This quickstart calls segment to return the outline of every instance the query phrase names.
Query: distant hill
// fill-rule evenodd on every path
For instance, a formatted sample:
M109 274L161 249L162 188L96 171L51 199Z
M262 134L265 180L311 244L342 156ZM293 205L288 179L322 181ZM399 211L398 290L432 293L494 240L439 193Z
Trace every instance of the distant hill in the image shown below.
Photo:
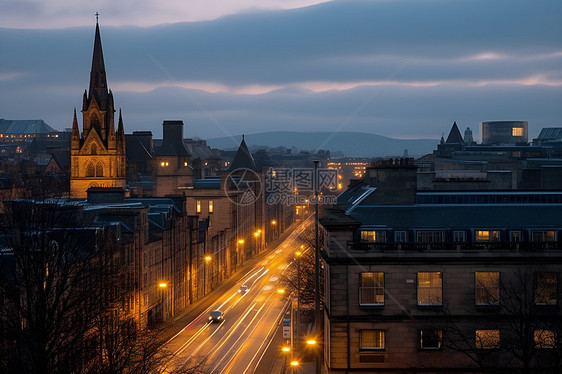
M402 156L407 149L409 157L418 157L432 152L440 141L436 139L422 139L410 140L396 139L373 134L354 132L341 132L336 134L328 132L303 132L277 131L245 135L245 141L252 150L260 146L273 148L282 146L289 149L294 147L298 150L314 151L320 149L330 150L331 154L338 153L351 157L373 157ZM224 137L207 139L207 144L212 147L227 150L237 149L242 137L238 135L233 138Z

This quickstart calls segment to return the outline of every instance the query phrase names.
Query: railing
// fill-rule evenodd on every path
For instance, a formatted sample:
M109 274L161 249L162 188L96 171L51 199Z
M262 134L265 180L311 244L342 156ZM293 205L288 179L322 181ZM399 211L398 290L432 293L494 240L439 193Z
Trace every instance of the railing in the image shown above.
M364 252L375 251L381 252L390 251L421 251L446 250L450 251L459 250L497 250L520 251L562 250L562 243L554 242L426 242L357 242L349 241L347 244L347 249L353 251L366 251Z

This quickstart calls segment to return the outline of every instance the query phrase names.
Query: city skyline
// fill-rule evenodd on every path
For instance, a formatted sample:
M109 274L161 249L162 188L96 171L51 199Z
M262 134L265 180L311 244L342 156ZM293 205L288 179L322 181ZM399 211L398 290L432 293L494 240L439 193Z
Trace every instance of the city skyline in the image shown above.
M180 119L186 123L185 136L207 138L278 130L309 131L358 131L398 138L437 138L447 134L454 120L462 130L469 126L479 140L478 122L492 120L521 120L529 122L529 140L536 136L542 127L560 127L562 88L562 27L558 21L562 12L562 5L554 1L537 3L531 8L524 2L412 1L330 1L257 2L249 0L227 6L218 1L205 5L167 3L165 8L152 8L151 2L144 2L130 11L124 5L73 7L64 2L50 3L48 9L35 2L31 10L20 10L15 2L1 5L0 47L10 53L0 63L0 119L42 119L59 130L71 127L73 108L80 109L82 103L76 99L87 87L96 11L100 13L100 23L109 87L115 95L116 108L122 108L126 132L150 129L158 138L163 120Z

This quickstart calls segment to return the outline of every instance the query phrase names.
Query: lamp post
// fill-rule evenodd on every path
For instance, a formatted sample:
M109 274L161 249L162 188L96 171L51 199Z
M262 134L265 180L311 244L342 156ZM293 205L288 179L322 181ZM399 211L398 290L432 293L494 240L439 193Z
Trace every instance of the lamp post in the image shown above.
M206 271L207 265L211 260L211 256L207 255L204 259L205 259L204 272L204 285L203 285L204 290L204 294L205 296L207 292L206 285Z
M296 254L297 270L297 312L296 325L297 323L296 330L296 342L295 346L298 347L300 341L299 336L300 338L300 314L301 316L300 309L300 258L302 254L302 252L298 251L294 254Z
M160 305L161 313L161 320L164 321L164 293L167 286L167 283L163 282L160 282L159 285L158 285L161 291L161 301Z
M277 236L277 221L272 219L271 224L273 227L272 231L273 235L271 235L273 241Z
M239 239L238 242L238 244L236 248L235 265L235 271L236 271L239 260L241 260L240 256L240 252L244 250L243 249L244 239ZM240 251L239 250L240 247Z
M316 336L320 336L320 307L319 284L319 249L318 226L319 221L318 204L318 167L319 161L314 159L315 168L314 177L315 209L315 324ZM320 351L318 348L315 356L316 360L316 373L320 374L321 370L320 365Z

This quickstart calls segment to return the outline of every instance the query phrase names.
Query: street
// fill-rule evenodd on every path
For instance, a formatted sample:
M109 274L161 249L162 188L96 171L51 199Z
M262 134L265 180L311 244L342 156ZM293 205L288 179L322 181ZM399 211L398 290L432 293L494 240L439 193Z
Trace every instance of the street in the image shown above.
M270 344L279 321L289 302L279 281L285 269L289 266L293 251L301 244L297 242L298 235L314 222L309 218L298 226L285 240L275 247L270 249L268 254L243 276L239 282L225 292L218 294L209 307L196 317L167 342L167 349L173 353L173 364L189 368L197 366L204 373L253 373ZM209 319L209 312L220 309L224 316L224 321L212 323ZM241 285L245 285L249 288L246 293L238 293Z

